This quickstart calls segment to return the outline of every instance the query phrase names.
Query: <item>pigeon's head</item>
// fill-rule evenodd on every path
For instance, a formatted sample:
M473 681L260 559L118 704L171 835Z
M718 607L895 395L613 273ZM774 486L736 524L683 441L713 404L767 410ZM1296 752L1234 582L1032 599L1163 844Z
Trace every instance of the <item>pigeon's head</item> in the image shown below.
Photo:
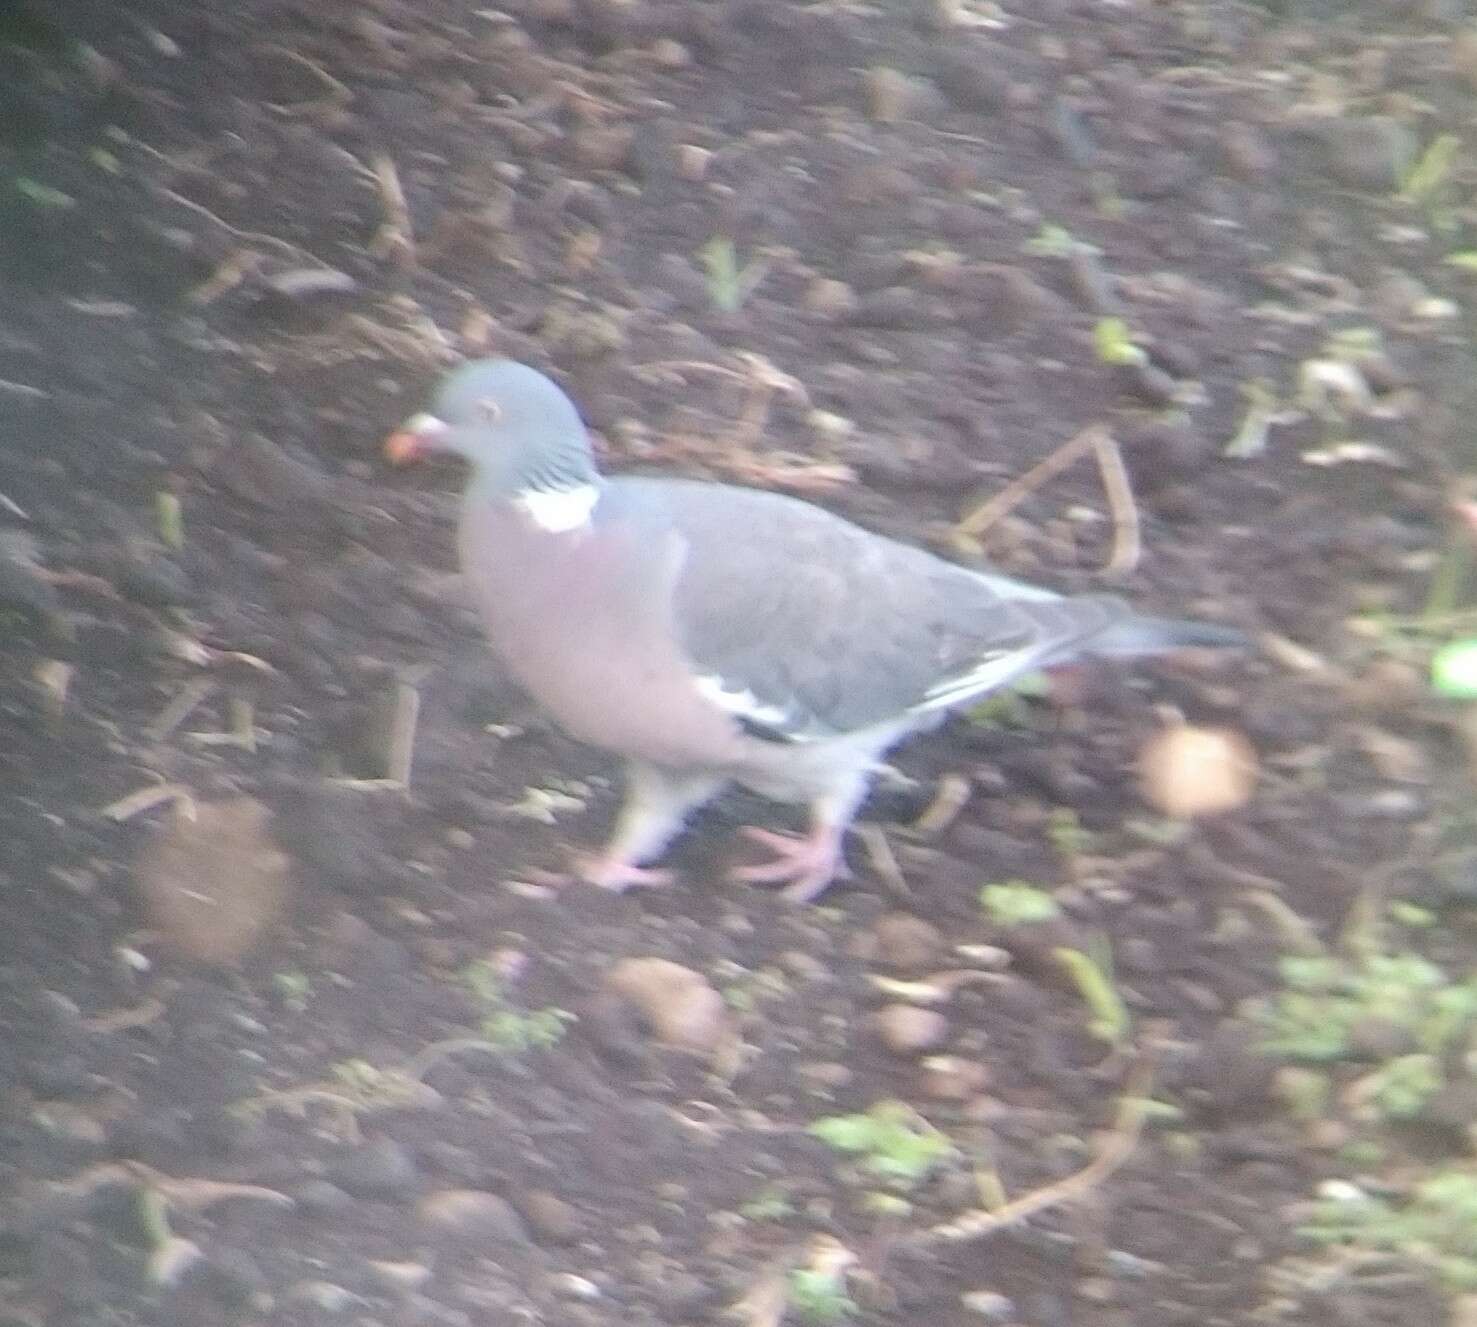
M587 434L574 404L557 384L538 370L515 361L487 359L468 363L451 372L439 385L428 410L412 416L385 443L385 454L398 465L438 452L459 454L472 464L476 483L507 493L565 489L593 482L595 477Z

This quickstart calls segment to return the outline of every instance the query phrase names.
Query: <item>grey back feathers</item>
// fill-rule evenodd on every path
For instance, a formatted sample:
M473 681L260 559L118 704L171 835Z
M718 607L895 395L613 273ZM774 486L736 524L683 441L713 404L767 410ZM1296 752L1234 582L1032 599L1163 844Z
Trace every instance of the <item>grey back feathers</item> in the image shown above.
M872 534L812 504L774 493L685 480L629 478L611 480L601 506L607 520L649 522L675 528L687 548L673 605L680 641L700 675L715 679L729 695L753 697L746 728L772 740L813 740L912 718L923 724L934 714L973 701L1033 670L1095 653L1153 654L1195 643L1232 643L1234 631L1144 618L1112 596L1066 597L1007 577L972 571L925 551Z

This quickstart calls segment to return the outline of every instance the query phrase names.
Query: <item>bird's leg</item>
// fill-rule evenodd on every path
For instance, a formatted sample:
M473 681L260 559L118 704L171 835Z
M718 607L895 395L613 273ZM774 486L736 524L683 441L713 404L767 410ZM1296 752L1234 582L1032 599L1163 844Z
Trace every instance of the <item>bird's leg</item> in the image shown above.
M660 886L671 882L671 871L648 869L640 864L659 855L684 824L687 815L714 796L725 781L711 775L687 775L662 770L642 762L631 761L627 767L625 797L610 838L599 854L581 863L577 871L584 881L618 892L634 886Z
M859 779L855 785L817 799L810 804L810 830L803 836L780 833L755 827L744 827L743 834L774 851L775 857L770 861L751 866L735 868L731 873L733 879L747 883L784 883L783 897L792 902L809 902L823 893L836 878L849 875L843 852L844 835L865 790L865 782Z

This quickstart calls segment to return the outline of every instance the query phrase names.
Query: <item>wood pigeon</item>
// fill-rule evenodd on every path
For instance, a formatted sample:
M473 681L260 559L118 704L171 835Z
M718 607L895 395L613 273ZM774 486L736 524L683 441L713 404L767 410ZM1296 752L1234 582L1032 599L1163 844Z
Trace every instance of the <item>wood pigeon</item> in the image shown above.
M599 475L578 410L558 385L532 367L506 360L483 360L458 367L440 383L430 412L415 415L386 441L386 454L398 464L430 452L456 452L472 464L460 520L460 559L493 648L514 676L571 736L623 757L628 787L612 836L580 875L611 890L667 881L669 873L649 869L692 812L733 781L777 801L808 805L811 829L804 837L746 830L775 853L774 860L734 872L745 881L784 883L789 899L812 900L843 867L842 838L884 753L902 738L1030 672L1087 656L1139 657L1191 646L1240 646L1246 638L1231 628L1140 616L1114 596L1067 597L998 575L975 571L865 530L812 504L773 492L677 478Z

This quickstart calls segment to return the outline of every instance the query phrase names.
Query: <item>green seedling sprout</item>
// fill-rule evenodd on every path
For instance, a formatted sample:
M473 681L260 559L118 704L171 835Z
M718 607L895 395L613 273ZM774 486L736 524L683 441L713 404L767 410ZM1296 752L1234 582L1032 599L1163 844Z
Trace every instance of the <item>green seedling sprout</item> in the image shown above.
M1431 685L1436 694L1444 698L1464 701L1477 700L1477 639L1469 638L1449 643L1439 648L1431 660Z
M913 1187L956 1152L952 1142L904 1103L884 1100L864 1113L826 1117L812 1123L808 1131L837 1150L859 1156L864 1168L876 1178L906 1188Z
M1096 836L1083 826L1077 813L1071 807L1060 807L1052 810L1048 816L1045 834L1047 841L1060 856L1070 861L1088 854L1092 851Z
M980 889L980 905L991 921L1002 928L1053 921L1061 915L1061 907L1048 891L1020 879L987 884Z
M1063 226L1053 223L1044 223L1035 235L1023 245L1025 252L1034 256L1061 259L1069 258L1078 253L1089 253L1096 254L1101 252L1097 247L1077 239Z
M1256 379L1241 384L1240 392L1247 405L1238 431L1222 450L1222 455L1229 459L1250 460L1261 456L1267 448L1269 429L1277 420L1280 409L1280 403L1270 383L1264 379Z
M561 1040L569 1024L576 1021L576 1016L568 1011L552 1006L531 1010L517 1008L508 1001L504 981L493 962L479 960L468 965L462 972L462 981L486 1010L479 1028L490 1052L518 1056L532 1051L552 1048Z
M1050 695L1050 680L1045 671L1025 674L1008 685L993 692L964 712L970 724L985 728L1026 728L1030 722L1029 701Z
M1437 136L1406 172L1397 196L1400 201L1417 206L1427 206L1436 200L1450 177L1454 161L1461 144L1459 137L1450 133Z
M183 550L185 543L185 536L181 502L176 494L160 490L155 497L156 524L161 541L170 549L176 551Z
M791 1269L787 1279L788 1307L799 1322L811 1324L833 1324L848 1320L858 1312L858 1306L846 1291L844 1277L840 1272L804 1267Z
M1110 965L1100 963L1084 951L1066 947L1053 949L1053 956L1071 981L1090 1011L1088 1030L1092 1035L1114 1047L1124 1045L1131 1027L1131 1020L1127 1009L1113 984Z
M1477 1288L1477 1175L1449 1168L1418 1182L1406 1199L1398 1204L1353 1188L1319 1199L1300 1233L1311 1242L1337 1249L1394 1254L1434 1274L1451 1292L1470 1292Z
M709 296L714 306L722 312L733 313L741 309L768 274L768 263L761 259L754 259L740 266L736 248L730 237L718 235L711 238L699 252L705 271Z
M788 1194L782 1188L772 1185L765 1188L738 1208L739 1215L750 1222L762 1222L782 1220L794 1214L795 1208Z
M1094 328L1094 345L1098 359L1105 364L1119 366L1135 366L1147 363L1147 353L1134 340L1129 327L1124 319L1116 317L1107 317L1098 320Z
M14 188L19 195L37 207L58 210L65 210L76 206L76 199L61 191L28 177L18 175L13 181Z
M1455 983L1439 966L1412 952L1364 952L1350 955L1289 955L1280 963L1284 989L1260 1007L1256 1015L1265 1032L1263 1050L1298 1063L1319 1064L1350 1057L1356 1028L1371 1017L1405 1031L1414 1043L1414 1053L1429 1058L1429 1066L1412 1062L1392 1071L1387 1085L1376 1078L1369 1093L1376 1105L1404 1115L1415 1111L1400 1104L1421 1091L1423 1101L1441 1085L1426 1070L1439 1068L1443 1054L1477 1023L1477 977Z
M312 992L311 982L308 976L300 971L277 971L272 978L272 989L284 1007L295 1012L301 1012L307 1008Z

